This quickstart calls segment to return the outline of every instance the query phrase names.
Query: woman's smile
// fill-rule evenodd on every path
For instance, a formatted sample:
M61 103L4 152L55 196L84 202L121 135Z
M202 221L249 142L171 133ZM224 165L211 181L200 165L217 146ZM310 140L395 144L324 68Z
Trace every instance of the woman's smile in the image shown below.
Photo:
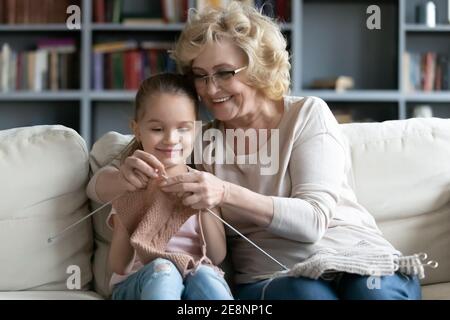
M233 97L231 96L227 96L225 97L217 98L213 98L211 99L213 103L218 104L223 103L230 100Z

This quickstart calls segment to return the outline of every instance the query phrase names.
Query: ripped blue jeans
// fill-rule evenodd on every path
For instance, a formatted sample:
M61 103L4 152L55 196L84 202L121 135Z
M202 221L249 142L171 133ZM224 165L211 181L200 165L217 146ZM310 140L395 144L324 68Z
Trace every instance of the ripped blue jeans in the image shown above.
M158 258L146 265L123 281L114 286L112 296L112 300L232 300L233 298L229 287L224 278L211 267L206 265L200 265L196 271L187 275L184 280L175 265L169 260Z

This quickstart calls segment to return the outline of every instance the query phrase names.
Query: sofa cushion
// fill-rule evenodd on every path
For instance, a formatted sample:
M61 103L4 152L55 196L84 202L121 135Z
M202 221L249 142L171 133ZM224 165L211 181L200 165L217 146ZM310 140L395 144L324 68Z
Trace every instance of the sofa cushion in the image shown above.
M405 254L424 252L428 253L430 259L437 260L440 265L438 269L426 269L427 276L422 283L450 282L450 276L450 194L450 119L416 119L389 121L378 123L354 123L341 126L349 142L352 162L352 174L353 186L358 200L374 216L386 238Z
M0 290L0 300L102 300L102 297L96 293L92 291L24 291L2 292Z
M422 296L423 300L450 300L450 283L440 283L438 284L426 285L422 286Z
M2 197L0 204L0 262L1 266L0 291L15 290L69 290L66 284L70 276L78 276L77 270L74 274L68 268L72 265L79 267L81 289L86 289L92 278L91 264L90 260L93 252L92 221L86 220L49 244L47 241L49 237L56 234L72 223L86 215L89 211L85 189L88 179L89 166L87 149L84 141L74 130L60 126L37 126L0 131L0 193Z

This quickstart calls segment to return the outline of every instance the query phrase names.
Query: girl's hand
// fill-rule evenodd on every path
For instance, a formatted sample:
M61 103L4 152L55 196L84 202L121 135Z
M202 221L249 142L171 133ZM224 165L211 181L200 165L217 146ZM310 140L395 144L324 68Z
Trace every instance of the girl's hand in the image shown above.
M153 155L141 150L136 150L132 155L126 158L119 168L119 178L125 189L132 192L137 190L146 188L150 179L159 177L159 174L166 174L164 165Z
M161 190L165 192L176 193L178 197L183 197L183 204L194 209L210 209L221 205L225 202L228 192L229 184L209 173L192 169L189 171L191 172L168 178L160 183Z

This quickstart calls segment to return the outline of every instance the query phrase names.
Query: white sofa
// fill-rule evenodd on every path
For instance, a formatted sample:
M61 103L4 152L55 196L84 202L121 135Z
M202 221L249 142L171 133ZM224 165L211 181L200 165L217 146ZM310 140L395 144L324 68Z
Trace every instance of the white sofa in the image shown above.
M36 126L0 131L0 299L103 299L109 296L108 284L110 273L106 264L109 241L111 235L104 222L108 208L81 223L51 243L47 242L48 237L57 233L95 208L98 204L90 204L84 191L90 174L108 163L128 141L129 137L115 133L108 133L95 144L90 155L83 140L74 130L59 126ZM359 200L374 215L386 237L397 247L406 254L426 252L430 259L437 260L440 265L436 270L426 269L427 277L422 281L424 299L450 299L450 120L434 119L414 119L379 123L342 125L343 131L348 138L353 166L353 174L350 178Z

